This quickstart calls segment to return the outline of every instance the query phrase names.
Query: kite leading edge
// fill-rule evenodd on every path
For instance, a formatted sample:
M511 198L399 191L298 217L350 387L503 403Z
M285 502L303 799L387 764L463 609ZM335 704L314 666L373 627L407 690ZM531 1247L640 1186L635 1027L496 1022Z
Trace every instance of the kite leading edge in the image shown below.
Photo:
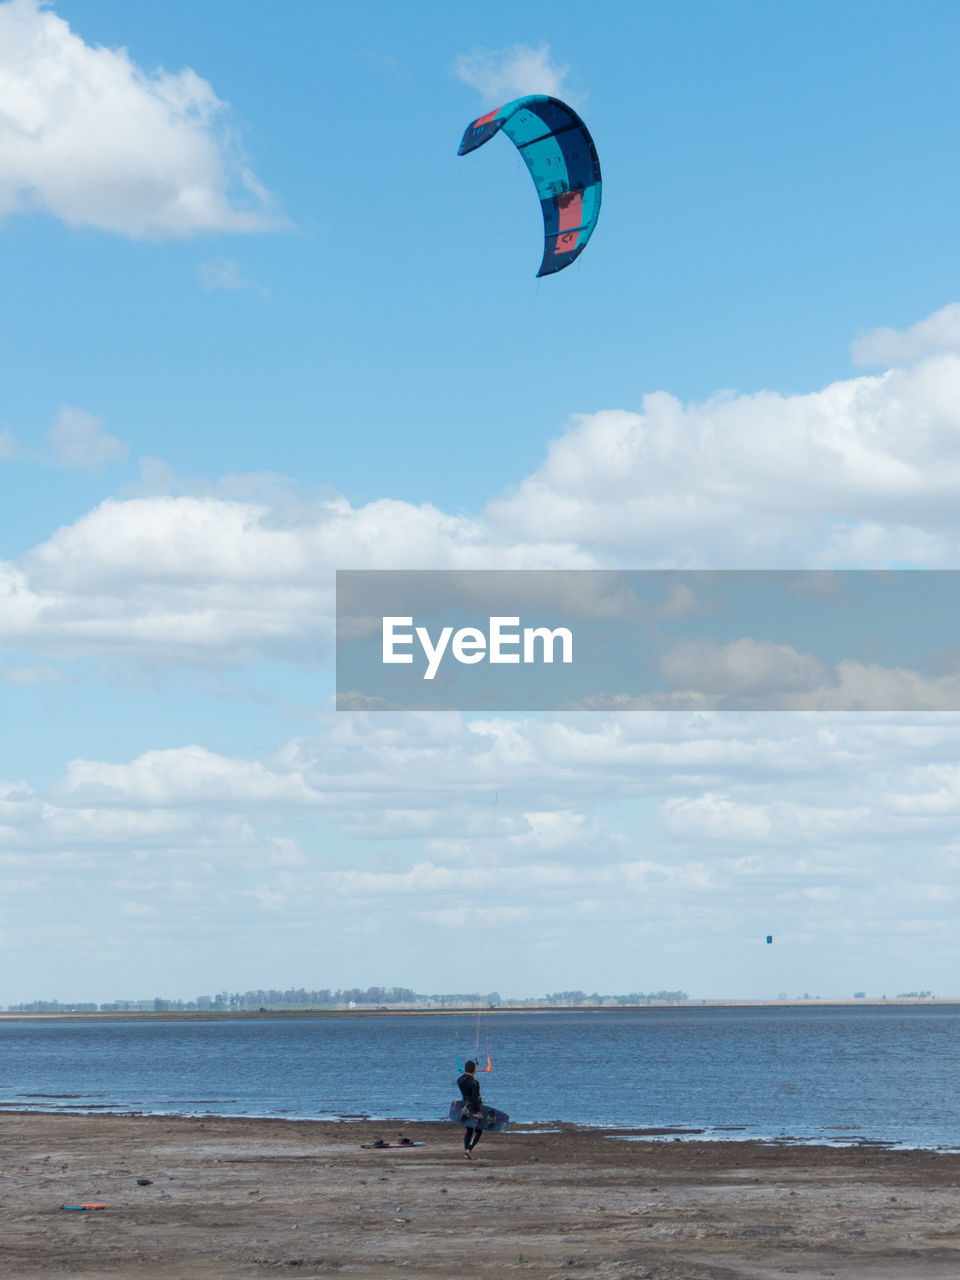
M480 147L502 129L517 147L534 181L543 211L545 243L538 277L557 272L571 264L583 251L597 222L601 200L601 175L596 149L588 130L576 112L560 100L546 95L530 95L513 101L473 121L465 131L457 154L462 156Z

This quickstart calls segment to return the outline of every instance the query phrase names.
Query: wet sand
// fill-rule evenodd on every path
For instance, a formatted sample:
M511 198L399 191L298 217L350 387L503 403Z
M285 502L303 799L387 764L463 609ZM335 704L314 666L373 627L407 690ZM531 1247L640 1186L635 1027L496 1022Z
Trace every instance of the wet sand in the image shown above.
M399 1126L391 1124L6 1113L0 1116L3 1138L0 1276L32 1278L227 1280L285 1275L361 1280L397 1276L418 1280L590 1277L599 1280L760 1280L836 1276L851 1280L956 1280L960 1273L960 1153L906 1152L871 1146L839 1149L735 1142L624 1141L581 1127L485 1136L471 1163L462 1157L462 1129L445 1122L406 1125L403 1132L426 1145L406 1150L363 1150L377 1135L395 1141ZM104 1210L69 1212L61 1205L102 1201Z

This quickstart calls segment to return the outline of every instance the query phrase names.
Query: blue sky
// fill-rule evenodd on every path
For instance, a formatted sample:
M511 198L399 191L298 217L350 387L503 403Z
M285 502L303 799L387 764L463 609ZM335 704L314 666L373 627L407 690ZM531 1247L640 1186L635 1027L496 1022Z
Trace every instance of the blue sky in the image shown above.
M0 5L0 233L4 242L0 345L0 757L1 1003L44 996L95 1000L261 986L401 984L437 991L462 986L457 950L491 938L477 985L509 991L682 988L701 996L954 990L959 769L955 717L713 715L471 718L333 715L332 579L335 568L956 568L960 360L958 12L952 4L603 4L591 22L564 0L493 12L462 4L57 3ZM587 119L604 167L604 209L589 248L571 270L539 282L540 213L524 167L505 138L459 160L456 146L469 119L525 91L556 92ZM463 886L480 883L495 901L469 912ZM777 962L754 948L769 931L778 936Z

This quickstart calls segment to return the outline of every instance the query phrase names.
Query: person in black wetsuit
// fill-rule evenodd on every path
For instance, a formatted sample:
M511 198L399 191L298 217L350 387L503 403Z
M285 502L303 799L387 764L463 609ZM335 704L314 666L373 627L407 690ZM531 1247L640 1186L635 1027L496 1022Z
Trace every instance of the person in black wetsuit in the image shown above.
M480 1140L482 1133L482 1101L479 1084L475 1075L477 1065L475 1061L469 1059L465 1064L464 1073L458 1078L457 1083L464 1101L465 1107L477 1117L477 1126L475 1130L465 1126L464 1135L464 1157L470 1159L472 1150Z

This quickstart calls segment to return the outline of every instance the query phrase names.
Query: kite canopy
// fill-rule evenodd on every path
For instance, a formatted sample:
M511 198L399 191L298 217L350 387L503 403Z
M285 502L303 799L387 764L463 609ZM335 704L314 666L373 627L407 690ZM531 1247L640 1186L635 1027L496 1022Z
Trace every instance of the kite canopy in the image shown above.
M533 95L517 99L473 121L466 129L457 154L462 156L482 145L502 129L519 150L534 181L541 204L544 219L545 245L538 277L562 270L577 258L586 245L597 222L601 200L601 173L595 146L582 120L570 107L554 97Z

